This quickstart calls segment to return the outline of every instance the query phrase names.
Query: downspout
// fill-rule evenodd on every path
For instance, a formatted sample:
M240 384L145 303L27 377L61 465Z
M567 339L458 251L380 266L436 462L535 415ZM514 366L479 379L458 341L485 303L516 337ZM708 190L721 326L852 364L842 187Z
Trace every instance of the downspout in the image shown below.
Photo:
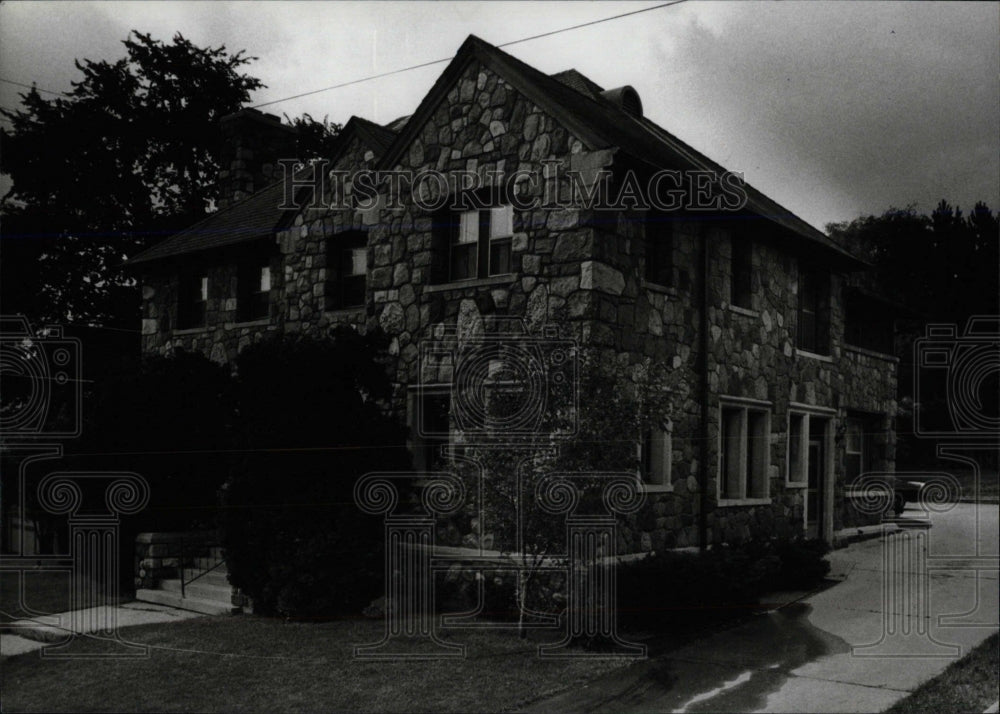
M703 551L707 548L707 514L709 475L708 461L709 457L708 439L709 427L709 361L708 357L709 341L708 337L709 329L708 313L709 297L709 253L708 249L709 235L706 225L701 223L700 257L701 261L699 334L701 407L700 412L700 448L701 482L699 490L699 513L698 518L699 540L699 549Z

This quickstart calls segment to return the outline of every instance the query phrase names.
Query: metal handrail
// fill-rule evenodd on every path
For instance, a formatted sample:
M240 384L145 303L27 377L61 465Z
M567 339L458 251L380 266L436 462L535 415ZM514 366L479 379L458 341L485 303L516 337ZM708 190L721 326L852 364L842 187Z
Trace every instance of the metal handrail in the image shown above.
M185 580L185 562L187 555L189 545L200 546L205 546L205 543L192 544L182 541L181 546L181 556L179 560L179 565L181 585L181 597L186 598L186 585L192 583L210 572L212 572L226 562L224 557L217 560L217 562L208 568L200 571L193 577L189 579ZM214 546L210 543L206 546L210 549Z

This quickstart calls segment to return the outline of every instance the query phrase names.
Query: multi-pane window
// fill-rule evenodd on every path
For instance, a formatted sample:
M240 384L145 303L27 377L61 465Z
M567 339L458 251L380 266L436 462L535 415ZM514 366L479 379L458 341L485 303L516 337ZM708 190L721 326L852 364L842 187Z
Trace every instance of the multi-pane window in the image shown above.
M645 225L645 278L648 282L664 286L671 286L673 282L673 266L674 222L670 216L659 212L652 211L647 214Z
M672 426L669 422L646 431L639 447L640 474L643 484L668 487L671 483L672 441Z
M721 409L719 490L719 499L732 500L768 497L768 472L770 461L769 411L765 408L740 405L723 405Z
M203 273L199 273L181 278L179 286L177 323L179 329L187 329L205 326L206 310L208 295L208 275Z
M333 310L360 306L364 305L367 269L367 245L366 236L363 231L348 231L329 238L327 245L327 262L328 278L326 288L326 309Z
M800 265L799 278L797 348L819 354L827 354L829 350L829 284L828 275L821 270Z
M513 206L506 205L458 213L450 222L449 259L448 279L453 281L507 274L511 272L511 244L513 232Z
M733 305L748 309L752 309L752 241L744 235L734 234L732 241L731 270L731 292L730 301Z
M238 286L237 307L238 319L242 321L258 320L268 317L270 304L271 278L271 268L269 262L265 259L241 264L237 280Z

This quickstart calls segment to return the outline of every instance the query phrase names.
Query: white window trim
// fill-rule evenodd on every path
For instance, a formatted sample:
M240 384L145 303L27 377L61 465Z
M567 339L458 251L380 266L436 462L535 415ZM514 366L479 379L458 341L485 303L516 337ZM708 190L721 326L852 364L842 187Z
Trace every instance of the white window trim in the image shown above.
M786 421L785 478L785 488L800 488L804 489L808 487L808 447L810 428L810 415L828 418L831 424L837 413L835 409L795 402L789 402L788 412ZM802 480L792 480L791 475L790 450L791 442L791 422L793 417L803 417L803 425L800 434L800 447L799 458ZM830 448L829 442L824 448Z
M833 359L832 355L825 355L812 352L798 348L795 348L795 352L796 356L806 357L807 358L829 363L833 363Z
M718 507L755 505L766 505L772 503L770 490L771 442L771 422L772 402L742 397L727 397L720 398L718 409L718 424L716 478L716 498ZM765 422L763 430L767 437L764 454L763 475L765 496L753 496L745 495L735 498L722 498L722 483L725 476L722 471L723 453L724 446L722 441L723 431L723 410L728 409L741 409L743 414L741 421L742 438L740 451L741 461L746 458L747 439L750 439L748 412L758 412L764 415ZM744 495L750 485L744 481L742 488ZM745 474L745 468L740 471Z

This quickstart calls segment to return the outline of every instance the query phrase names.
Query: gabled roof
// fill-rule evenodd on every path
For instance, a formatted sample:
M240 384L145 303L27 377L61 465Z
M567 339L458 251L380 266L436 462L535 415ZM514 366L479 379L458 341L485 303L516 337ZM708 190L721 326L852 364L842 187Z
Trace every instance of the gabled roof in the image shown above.
M381 168L392 168L471 61L477 61L509 82L514 88L551 115L591 149L616 147L636 159L658 169L707 170L721 172L725 169L648 119L631 115L599 95L600 87L575 70L569 70L550 76L543 73L471 34L401 131L380 162ZM776 202L745 183L748 200L747 210L768 220L792 233L824 248L849 265L861 265L856 258L824 234Z
M267 186L244 199L207 216L193 225L173 235L130 259L128 265L142 264L172 256L199 252L268 237L286 228L299 209L281 209L284 199L284 181L280 180ZM335 162L343 153L352 139L356 137L373 151L376 157L381 156L395 138L395 132L365 119L353 115L342 129L335 142L331 162ZM307 166L295 176L296 181L309 181L312 175L312 166Z
M129 266L150 262L177 255L194 253L259 239L270 235L283 228L282 224L291 211L282 211L278 208L283 200L284 181L278 181L246 198L207 216L193 225L171 236L131 258L128 262Z

